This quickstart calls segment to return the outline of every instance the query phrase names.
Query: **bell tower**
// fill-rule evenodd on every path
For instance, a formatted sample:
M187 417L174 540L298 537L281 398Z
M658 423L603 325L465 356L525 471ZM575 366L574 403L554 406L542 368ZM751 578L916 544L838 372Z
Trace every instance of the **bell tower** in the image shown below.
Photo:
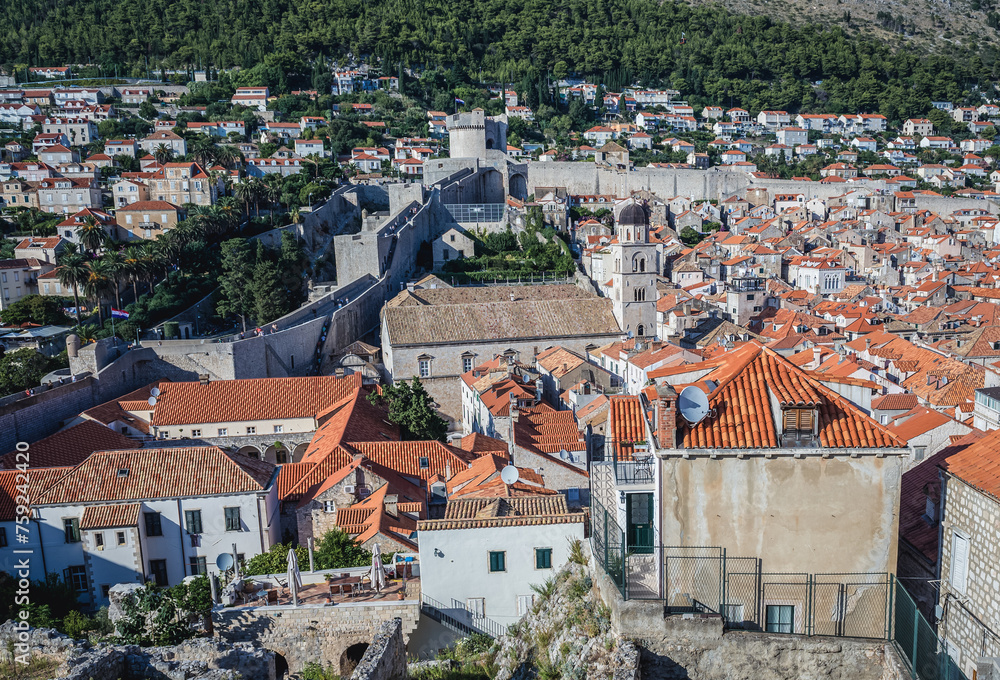
M637 338L641 337L651 339L656 336L656 303L657 299L656 278L660 269L656 245L649 243L649 210L645 204L632 200L619 212L616 227L616 242L611 245L613 283L611 290L614 314L623 332Z

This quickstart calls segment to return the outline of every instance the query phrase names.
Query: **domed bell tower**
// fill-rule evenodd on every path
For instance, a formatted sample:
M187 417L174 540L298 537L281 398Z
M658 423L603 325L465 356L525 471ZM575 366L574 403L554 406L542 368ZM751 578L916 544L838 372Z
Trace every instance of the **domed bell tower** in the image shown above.
M652 339L656 337L656 302L657 298L656 277L660 269L656 245L649 243L649 211L646 205L633 199L618 215L616 228L617 242L611 245L612 267L612 290L613 312L623 333L639 338Z

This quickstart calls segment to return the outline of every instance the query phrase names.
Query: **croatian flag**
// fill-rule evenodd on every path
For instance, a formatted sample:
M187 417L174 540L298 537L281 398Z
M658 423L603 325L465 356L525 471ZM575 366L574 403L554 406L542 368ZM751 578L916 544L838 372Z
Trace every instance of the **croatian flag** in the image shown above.
M457 97L456 96L455 101L456 103L465 105L465 101Z
M112 308L111 313L112 318L121 319L129 319L129 313L125 311Z

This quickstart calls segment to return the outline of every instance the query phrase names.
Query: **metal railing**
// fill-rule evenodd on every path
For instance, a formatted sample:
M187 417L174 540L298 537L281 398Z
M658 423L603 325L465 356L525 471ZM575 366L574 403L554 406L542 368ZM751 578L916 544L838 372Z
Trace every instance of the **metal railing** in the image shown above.
M939 638L934 628L922 614L913 599L897 579L894 583L893 624L891 638L901 655L906 660L913 678L923 680L968 680L954 661L948 654L944 641Z
M617 515L592 497L592 547L595 558L626 600L646 600L662 602L665 614L712 613L719 615L727 628L790 634L883 639L893 639L893 599L897 583L888 573L830 573L820 574L763 572L762 559L754 557L730 557L722 547L698 546L629 545L628 535L618 524Z
M499 222L504 220L507 207L505 203L497 203L493 204L443 204L444 208L449 211L455 221L461 223Z
M434 620L459 633L468 635L475 634L485 634L495 639L507 633L507 627L502 624L487 617L479 615L457 600L452 600L451 606L442 603L422 593L421 598L421 609L423 613Z

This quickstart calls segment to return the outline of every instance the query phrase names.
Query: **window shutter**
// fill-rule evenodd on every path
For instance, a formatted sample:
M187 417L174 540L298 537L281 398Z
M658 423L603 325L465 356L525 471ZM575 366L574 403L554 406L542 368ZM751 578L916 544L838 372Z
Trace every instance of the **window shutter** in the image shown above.
M784 410L784 431L795 430L798 428L798 411L793 409Z
M956 533L953 536L953 544L950 579L952 585L958 592L963 593L966 591L968 571L969 538Z

